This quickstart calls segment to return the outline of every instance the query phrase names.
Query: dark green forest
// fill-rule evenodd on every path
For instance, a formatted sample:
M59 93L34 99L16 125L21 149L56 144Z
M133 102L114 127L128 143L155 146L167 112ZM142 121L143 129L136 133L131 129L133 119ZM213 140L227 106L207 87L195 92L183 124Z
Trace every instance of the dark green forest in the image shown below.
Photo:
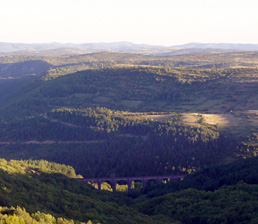
M50 56L10 55L0 57L0 159L0 223L104 223L187 223L258 223L257 205L257 168L258 140L257 136L258 114L258 87L257 52L243 52L210 54L204 53L162 57L127 53L102 52L82 55ZM84 177L118 177L172 175L183 174L185 178L176 182L169 180L160 184L149 182L143 190L141 183L135 183L131 193L120 191L124 186L118 187L118 192L98 191L80 179Z
M41 159L63 163L71 165L84 176L91 177L122 176L157 175L185 173L190 173L209 165L216 164L234 144L234 142L228 143L228 140L220 134L217 127L198 127L183 125L179 122L178 114L173 114L172 120L168 121L158 121L147 119L140 119L136 116L120 111L114 111L104 108L95 108L80 109L60 108L52 111L40 117L35 117L19 121L13 121L3 124L1 128L0 137L2 144L0 149L6 158ZM11 144L3 144L9 141Z
M57 164L44 161L7 161L3 159L0 161L1 179L1 187L0 191L1 205L0 216L3 223L12 223L22 219L26 223L74 223L71 219L88 223L202 223L256 223L258 214L257 209L258 204L257 199L257 158L254 158L235 163L231 165L225 165L207 169L190 175L184 180L177 183L154 185L149 185L148 189L155 189L156 192L163 192L162 196L145 194L135 197L134 191L129 197L124 193L114 193L102 191L97 191L90 186L80 181L72 168ZM233 168L232 174L228 171ZM219 180L216 176L220 176Z

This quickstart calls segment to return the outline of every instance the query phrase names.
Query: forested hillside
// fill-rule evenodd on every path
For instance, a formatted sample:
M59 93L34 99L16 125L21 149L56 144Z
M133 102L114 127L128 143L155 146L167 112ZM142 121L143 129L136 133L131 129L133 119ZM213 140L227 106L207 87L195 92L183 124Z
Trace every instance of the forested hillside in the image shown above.
M32 115L46 112L57 107L65 107L80 108L102 106L117 110L140 111L148 112L153 111L163 111L225 113L232 111L240 111L252 109L256 107L257 90L256 86L257 80L257 69L253 68L209 69L203 69L159 67L135 67L128 66L124 67L114 67L103 69L92 69L79 72L61 77L48 81L37 80L33 79L29 80L19 88L13 89L13 93L9 97L5 96L5 101L1 104L6 113L1 112L1 117L5 116L10 119L17 116ZM11 87L20 83L12 81L7 84ZM25 79L20 79L21 83Z
M108 192L98 192L88 185L76 179L71 179L64 175L71 176L71 173L75 174L74 170L70 167L45 161L7 161L1 158L0 163L0 182L1 186L0 191L1 206L0 211L0 219L8 223L12 223L18 219L24 219L25 223L30 223L32 220L44 223L56 223L55 220L59 223L74 223L68 219L78 221L100 223L123 223L128 221L128 223L163 223L139 213L136 209L129 207L133 202L124 195L114 195ZM31 216L22 209L20 207L24 208L31 214ZM3 207L8 205L9 209ZM69 220L62 220L64 218Z
M163 57L124 53L104 52L82 55L57 56L59 57L10 55L0 57L0 159L0 207L0 219L7 223L18 219L28 223L44 222L55 223L89 222L101 223L255 223L258 218L256 197L257 191L256 158L258 151L257 127L258 123L258 87L257 52L241 52L213 54L193 54ZM187 175L183 181L158 185L149 184L142 194L141 185L128 196L124 193L100 192L80 181L80 177L117 177L170 175L182 174Z
M141 66L123 66L100 69L90 69L48 80L34 79L25 83L2 102L1 115L2 121L0 135L1 143L0 148L1 156L10 159L45 159L72 165L79 172L87 176L112 176L153 175L186 172L190 173L210 165L231 161L241 157L252 156L256 154L256 147L248 151L241 142L249 135L253 134L257 118L253 115L247 114L244 109L252 109L256 107L257 90L256 86L257 70L253 68L230 68L220 69L180 68ZM220 116L219 120L215 119Z
M183 223L256 223L257 219L257 200L256 196L257 192L257 185L258 181L257 176L257 158L251 158L253 159L242 160L231 164L207 168L186 177L182 182L163 184L156 186L150 186L144 190L147 196L153 198L142 203L139 199L139 207L141 212L150 215L162 214L170 217L171 221L179 220Z
M212 166L208 168L203 169L197 172L190 175L186 176L182 182L159 185L158 187L153 187L149 186L149 187L145 189L145 193L150 197L154 197L165 194L169 192L173 192L182 190L192 188L199 190L212 191L216 190L225 185L235 185L240 181L244 182L248 184L258 184L258 174L257 176L258 171L257 166L258 168L257 158L252 158L248 159L240 160L231 164L216 166Z
M207 126L199 127L184 125L180 122L178 114L173 114L170 121L156 121L149 119L139 119L140 114L132 114L120 111L114 111L104 108L73 109L67 108L61 108L52 111L39 118L33 117L25 120L8 122L2 125L0 134L1 144L1 153L5 158L42 159L64 163L71 165L79 172L85 176L91 177L102 176L122 176L145 175L158 175L183 172L188 173L198 170L204 166L215 164L224 156L230 154L230 146L234 146L234 142L228 143L223 136L221 136L217 128L213 126ZM147 116L147 114L142 114L142 116Z
M73 168L45 161L7 161L1 158L0 165L0 169L1 175L0 180L1 184L0 195L1 200L0 217L1 221L5 223L14 223L23 220L23 223L72 223L80 221L88 223L181 223L256 223L258 215L257 211L258 205L256 197L257 193L257 158L254 158L230 165L207 169L190 176L177 183L155 185L149 186L147 196L151 196L151 198L141 195L134 199L123 193L118 193L100 192L81 182L77 179L70 179L60 173L70 176L71 172L75 174ZM163 196L155 196L152 192L162 192ZM178 186L186 190L179 190ZM201 188L207 191L197 190ZM222 178L217 179L218 175ZM225 184L230 186L221 186Z

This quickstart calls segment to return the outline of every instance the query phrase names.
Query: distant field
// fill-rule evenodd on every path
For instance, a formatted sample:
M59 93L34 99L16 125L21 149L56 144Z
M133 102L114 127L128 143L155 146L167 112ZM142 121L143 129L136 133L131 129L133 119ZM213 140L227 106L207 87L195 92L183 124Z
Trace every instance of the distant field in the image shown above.
M160 121L172 121L176 119L184 124L198 127L210 125L219 127L220 130L224 132L229 132L241 137L245 137L253 133L253 129L257 128L258 124L258 110L247 110L249 111L244 111L232 113L224 114L216 114L194 113L172 113L152 114L148 114L135 116L139 119L150 119ZM251 142L256 145L258 144L258 138L256 143L256 141Z

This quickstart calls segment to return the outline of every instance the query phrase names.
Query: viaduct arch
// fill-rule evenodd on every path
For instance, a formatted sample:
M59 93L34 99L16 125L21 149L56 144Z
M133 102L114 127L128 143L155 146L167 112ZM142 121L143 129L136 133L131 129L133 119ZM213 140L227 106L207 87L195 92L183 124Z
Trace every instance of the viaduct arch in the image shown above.
M170 181L176 181L176 180L184 178L186 175L168 175L164 176L145 176L127 177L115 177L97 178L87 178L81 179L82 181L86 183L91 182L97 183L98 187L98 190L101 190L101 184L105 182L106 182L110 184L113 190L113 192L116 192L116 186L119 181L123 181L127 183L128 187L128 192L130 192L132 183L133 181L137 181L142 182L143 186L143 190L145 188L147 183L152 180L157 181L155 182L160 183L164 180L166 180L170 179Z

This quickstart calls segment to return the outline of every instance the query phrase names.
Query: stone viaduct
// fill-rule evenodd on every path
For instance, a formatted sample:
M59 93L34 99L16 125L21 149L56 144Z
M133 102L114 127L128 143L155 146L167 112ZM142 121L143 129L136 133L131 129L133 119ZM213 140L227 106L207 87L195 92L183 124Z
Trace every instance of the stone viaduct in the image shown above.
M143 185L143 189L145 188L147 183L150 181L155 181L156 183L160 183L164 180L176 181L176 180L184 178L187 175L167 175L165 176L148 176L128 177L117 177L97 178L87 178L81 179L82 181L86 183L91 182L97 183L98 187L98 190L101 190L101 184L105 182L109 183L111 186L113 190L113 192L116 192L116 187L117 183L122 182L126 183L128 186L128 192L130 192L132 183L132 181L137 182L141 182Z

